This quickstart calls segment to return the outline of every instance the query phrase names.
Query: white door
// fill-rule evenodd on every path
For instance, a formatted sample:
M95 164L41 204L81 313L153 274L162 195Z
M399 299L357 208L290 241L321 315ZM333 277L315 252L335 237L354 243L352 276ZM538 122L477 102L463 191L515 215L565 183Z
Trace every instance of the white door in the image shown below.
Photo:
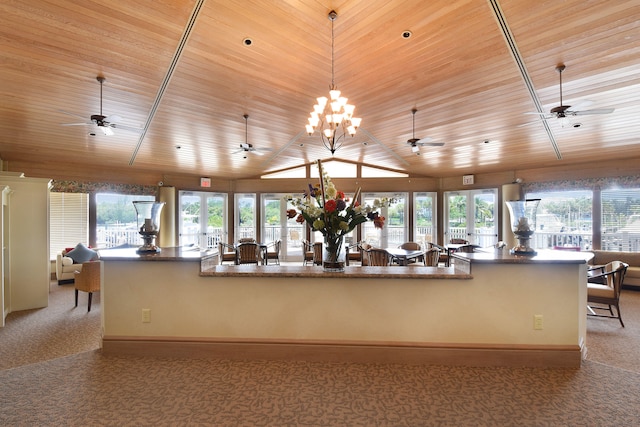
M453 239L464 239L470 243L483 247L494 245L497 241L496 207L497 197L497 189L485 189L481 190L445 192L445 203L444 244L448 243Z
M181 191L179 194L180 216L179 221L179 246L195 245L201 248L213 248L217 246L218 241L227 242L228 235L226 226L227 198L226 194L207 192L195 192Z
M269 243L281 239L280 261L302 261L303 249L302 250L301 239L303 238L305 225L297 223L294 219L287 219L286 210L294 208L285 199L285 194L266 194L262 196L262 239L264 243Z

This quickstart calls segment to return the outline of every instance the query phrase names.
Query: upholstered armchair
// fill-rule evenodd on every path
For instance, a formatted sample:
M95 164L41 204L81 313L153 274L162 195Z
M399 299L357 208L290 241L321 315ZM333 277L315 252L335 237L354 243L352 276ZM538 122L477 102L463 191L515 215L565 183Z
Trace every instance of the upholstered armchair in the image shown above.
M69 282L73 282L75 272L81 270L84 262L95 260L99 258L99 252L87 247L83 243L78 243L75 248L65 249L58 253L56 259L56 279L59 285Z
M78 297L79 291L88 292L88 313L91 309L92 297L93 292L99 292L101 288L102 268L103 264L102 261L90 261L82 264L82 269L74 273L75 293L75 307L78 307Z
M588 315L598 317L604 317L617 318L623 328L624 326L619 307L620 292L628 264L620 261L613 261L601 267L592 270L588 279L587 288ZM594 310L604 311L608 311L610 314L598 314ZM612 308L615 307L615 314Z

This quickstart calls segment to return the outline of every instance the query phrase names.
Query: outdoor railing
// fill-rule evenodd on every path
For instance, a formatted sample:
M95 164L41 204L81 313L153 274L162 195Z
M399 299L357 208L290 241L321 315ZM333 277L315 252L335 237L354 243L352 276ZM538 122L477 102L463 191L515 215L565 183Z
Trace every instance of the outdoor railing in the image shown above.
M538 249L548 249L560 246L578 247L582 250L592 250L592 233L587 231L563 232L546 232L536 231L532 237L532 247ZM126 244L136 246L143 245L141 237L137 230L105 227L97 227L97 247L102 248L114 247ZM618 233L603 233L601 241L601 249L611 251L623 251L640 252L640 233L622 232ZM222 228L213 228L205 234L197 233L182 234L180 237L182 245L195 245L214 249L219 241L226 242ZM389 226L387 232L387 241L389 246L399 245L405 241L404 227ZM281 228L277 226L267 226L262 240L266 243L280 239ZM415 240L419 242L434 241L432 227L418 227ZM481 230L476 236L476 244L483 247L490 246L496 243L496 237L489 234L482 234ZM292 237L303 235L303 227L290 227L288 238L289 247L299 245L299 240L294 241ZM449 228L448 240L455 238L469 239L465 228ZM253 228L240 229L241 237L253 237ZM369 238L377 242L378 236L372 234Z

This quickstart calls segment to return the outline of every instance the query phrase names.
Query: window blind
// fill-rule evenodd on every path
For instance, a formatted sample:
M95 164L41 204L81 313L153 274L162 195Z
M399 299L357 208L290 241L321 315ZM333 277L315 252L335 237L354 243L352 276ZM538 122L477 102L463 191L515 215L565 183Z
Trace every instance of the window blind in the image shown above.
M55 260L57 253L68 247L73 247L81 242L88 246L88 209L89 195L85 193L72 193L50 192L50 259Z

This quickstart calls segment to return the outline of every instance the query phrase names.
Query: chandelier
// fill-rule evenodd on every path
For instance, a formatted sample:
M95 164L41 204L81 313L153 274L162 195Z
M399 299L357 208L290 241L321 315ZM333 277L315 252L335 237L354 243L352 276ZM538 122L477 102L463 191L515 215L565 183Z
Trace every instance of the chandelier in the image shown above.
M317 98L317 104L313 106L314 111L310 113L306 130L309 136L313 135L317 131L320 133L323 145L330 151L332 155L342 146L346 135L354 136L361 122L361 118L353 117L355 106L347 103L347 98L340 96L341 92L337 88L334 81L334 22L337 17L337 13L333 10L327 15L331 22L331 83L329 97L321 97Z

